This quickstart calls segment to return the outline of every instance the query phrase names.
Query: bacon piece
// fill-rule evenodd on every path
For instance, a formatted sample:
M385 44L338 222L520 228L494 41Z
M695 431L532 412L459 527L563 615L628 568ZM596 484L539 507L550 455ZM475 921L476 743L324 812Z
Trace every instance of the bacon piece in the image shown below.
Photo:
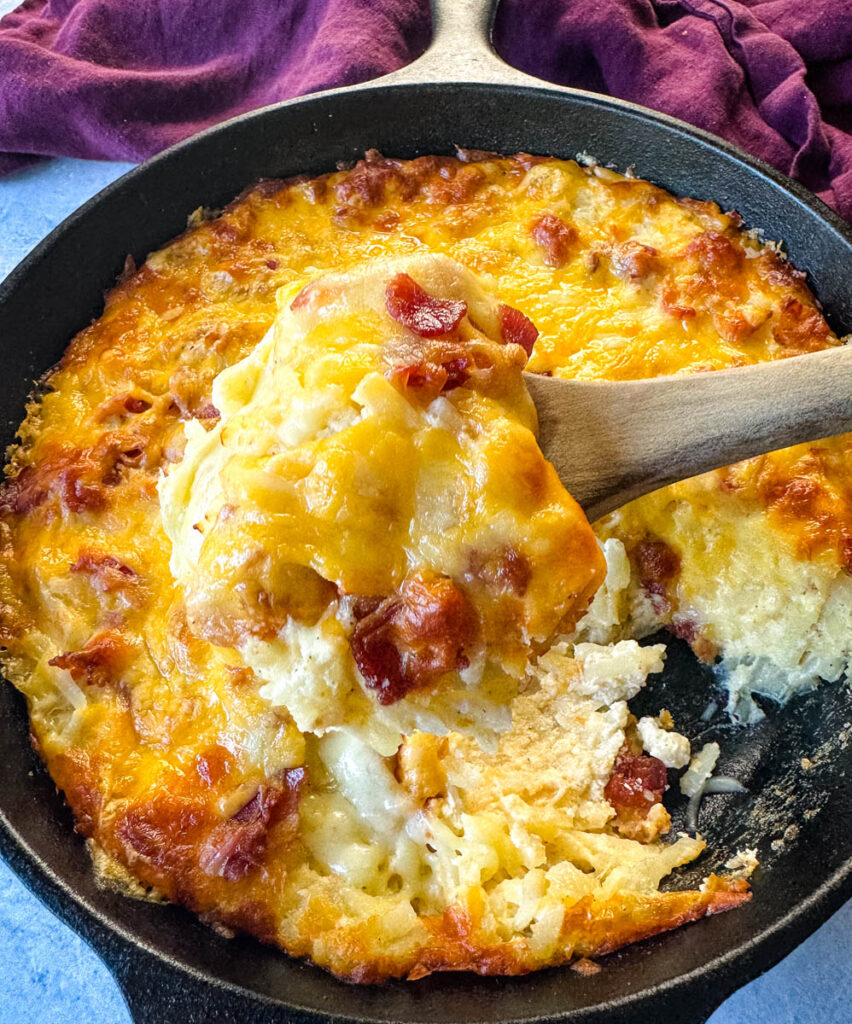
M508 593L523 597L527 590L532 574L532 570L527 558L510 545L497 551L487 554L477 551L473 552L468 561L468 571L471 578L480 580L493 591L500 593Z
M113 556L92 549L82 548L77 559L70 567L71 573L86 573L92 576L101 591L108 593L124 588L135 583L137 579L136 572Z
M487 176L481 168L471 165L461 165L450 163L439 167L437 176L434 176L425 183L425 192L428 197L427 201L442 205L458 205L470 202L487 180Z
M421 337L431 338L446 334L454 330L467 313L467 305L463 300L443 299L431 296L407 274L399 273L389 282L386 289L386 309L391 318Z
M551 213L544 213L533 221L531 229L532 236L536 244L542 251L544 261L549 267L558 268L564 266L569 260L571 252L577 241L578 236L575 228Z
M813 307L804 305L797 299L788 296L782 302L777 324L773 329L773 337L777 344L785 348L806 352L817 351L825 347L830 335L830 329L819 311Z
M733 309L714 314L713 319L714 325L722 337L735 344L739 344L754 333L759 325L754 323L745 316L741 310Z
M478 626L474 609L462 591L447 577L411 577L404 582L398 594L383 601L379 607L358 622L350 639L354 659L368 687L375 691L380 704L389 705L404 697L408 692L428 685L446 673L466 667L469 662L464 652L476 637Z
M629 753L626 748L622 748L615 761L612 775L605 788L604 793L606 799L617 812L627 809L649 810L653 805L659 803L667 786L667 774L665 765L657 758L643 755L639 756Z
M120 416L127 413L134 414L139 414L151 408L151 402L125 392L113 396L99 405L94 414L94 418L100 421L107 419L113 416Z
M629 240L625 242L613 245L610 254L613 270L617 277L625 281L640 281L659 269L659 255L656 249L633 240Z
M163 873L157 879L159 886L174 887L182 875L191 870L195 844L198 840L207 820L207 811L200 800L162 791L157 798L131 806L118 820L114 829L116 837L131 854L142 858Z
M418 397L427 403L431 401L443 392L447 392L464 385L469 377L468 369L471 361L466 357L458 357L438 365L425 362L392 368L387 374L389 380L403 393L410 389L418 393Z
M680 569L681 561L679 556L669 545L662 541L642 541L634 547L633 553L637 566L638 576L641 584L649 593L660 594L665 593L665 585L675 577Z
M745 262L745 253L742 247L725 236L713 231L707 231L693 239L688 245L685 252L696 257L701 268L716 278L730 277L740 272Z
M527 355L530 356L539 333L534 324L520 310L506 304L501 304L499 311L500 328L502 339L505 344L516 344L523 348Z
M471 361L466 357L458 357L442 364L444 369L447 374L447 379L443 387L442 391L449 391L464 385L469 378L468 369Z
M16 515L26 515L39 506L46 500L49 494L49 481L44 479L44 475L37 472L34 466L24 466L16 476L8 479L5 483L2 495L2 502L3 508Z
M7 486L7 497L13 511L19 514L26 514L45 502L51 493L56 495L66 510L76 513L101 510L106 505L106 496L102 485L103 481L97 479L98 465L90 452L77 449L63 452L35 466L26 466Z
M76 513L102 510L107 504L106 487L118 483L122 468L139 464L144 457L146 439L135 433L117 430L103 434L92 448L83 449L66 446L57 446L43 453L39 461L22 469L17 476L7 481L0 502L6 510L24 516L46 502L51 495L57 497L65 511Z
M366 159L359 161L347 175L333 187L339 201L345 206L355 205L363 207L377 206L383 198L387 184L401 174L396 162L387 160L375 151L369 151L366 155Z
M181 420L215 418L219 416L219 412L211 401L209 393L210 381L188 367L182 367L174 372L169 379L169 390L173 407L177 409Z
M800 289L807 277L806 272L796 269L790 262L777 252L767 249L754 261L759 275L771 284L776 286L796 288Z
M682 304L679 296L676 290L668 287L664 287L661 292L661 303L666 312L680 320L693 318L697 315L694 307Z
M48 665L68 670L75 682L104 687L113 687L117 684L116 675L125 665L131 650L129 643L120 633L113 631L106 631L92 637L80 650L65 652L49 660Z
M306 771L303 766L285 772L280 781L261 784L252 799L228 821L222 822L212 829L200 851L199 864L205 873L232 881L244 878L252 871L261 866L265 858L269 832L275 825L284 824L294 837L298 822L298 805L302 788L306 780Z

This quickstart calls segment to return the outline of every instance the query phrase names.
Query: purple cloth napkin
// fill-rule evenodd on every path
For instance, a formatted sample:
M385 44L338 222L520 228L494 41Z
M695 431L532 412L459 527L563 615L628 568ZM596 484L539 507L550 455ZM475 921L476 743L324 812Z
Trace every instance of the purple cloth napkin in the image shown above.
M139 160L217 121L259 106L315 90L363 81L406 64L426 48L430 31L429 0L30 0L0 21L0 174L15 169L40 154ZM555 82L612 94L670 113L732 140L807 185L852 221L852 0L510 0L502 0L496 21L495 43L503 58L530 73Z

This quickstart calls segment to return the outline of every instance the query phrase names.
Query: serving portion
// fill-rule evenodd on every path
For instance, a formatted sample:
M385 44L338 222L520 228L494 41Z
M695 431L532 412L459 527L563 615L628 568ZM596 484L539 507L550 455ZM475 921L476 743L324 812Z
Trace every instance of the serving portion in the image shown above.
M798 271L730 215L603 169L563 161L475 154L401 162L370 155L353 169L317 179L261 183L217 217L199 210L186 234L147 260L109 295L103 317L76 338L24 424L2 500L5 672L28 697L35 742L74 811L103 879L137 895L182 901L222 928L241 928L362 982L456 968L511 974L607 950L749 898L741 873L713 873L734 851L711 851L702 890L659 892L660 879L704 849L699 836L668 838L667 771L687 765L691 749L665 711L636 721L626 704L662 666L663 646L640 647L635 639L666 623L706 659L729 653L738 714L754 717L750 686L781 692L844 672L850 649L850 481L848 439L795 448L650 495L594 527L601 545L535 445L535 418L520 369L556 374L614 379L742 365L837 344ZM773 645L768 622L784 633L785 646Z

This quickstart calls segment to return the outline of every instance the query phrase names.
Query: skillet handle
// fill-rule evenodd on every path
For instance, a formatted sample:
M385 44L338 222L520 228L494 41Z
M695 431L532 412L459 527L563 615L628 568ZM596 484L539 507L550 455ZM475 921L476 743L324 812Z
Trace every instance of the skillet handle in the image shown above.
M381 83L413 85L429 83L458 81L513 85L541 85L539 80L508 65L497 56L491 44L491 33L498 0L431 0L433 33L432 42L424 53L410 64L384 77Z

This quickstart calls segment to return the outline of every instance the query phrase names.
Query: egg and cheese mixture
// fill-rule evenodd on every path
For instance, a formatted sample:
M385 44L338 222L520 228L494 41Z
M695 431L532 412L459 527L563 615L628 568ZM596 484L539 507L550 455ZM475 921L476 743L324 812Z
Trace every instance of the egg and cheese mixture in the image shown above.
M703 852L700 836L674 836L662 794L693 753L666 711L636 720L627 704L663 665L665 647L636 640L665 625L728 679L733 714L753 721L752 690L781 696L844 672L852 653L852 456L848 436L787 449L644 496L591 528L536 446L536 417L520 371L609 380L704 371L793 356L837 344L800 272L729 213L601 168L552 159L461 153L398 162L372 153L349 171L254 186L220 214L197 210L186 233L123 275L98 320L77 336L29 409L0 499L0 626L5 674L27 697L33 740L73 811L101 880L132 895L181 902L221 928L241 929L358 982L457 969L508 975L601 953L749 899L745 878L711 872L701 890L658 890L662 878Z

